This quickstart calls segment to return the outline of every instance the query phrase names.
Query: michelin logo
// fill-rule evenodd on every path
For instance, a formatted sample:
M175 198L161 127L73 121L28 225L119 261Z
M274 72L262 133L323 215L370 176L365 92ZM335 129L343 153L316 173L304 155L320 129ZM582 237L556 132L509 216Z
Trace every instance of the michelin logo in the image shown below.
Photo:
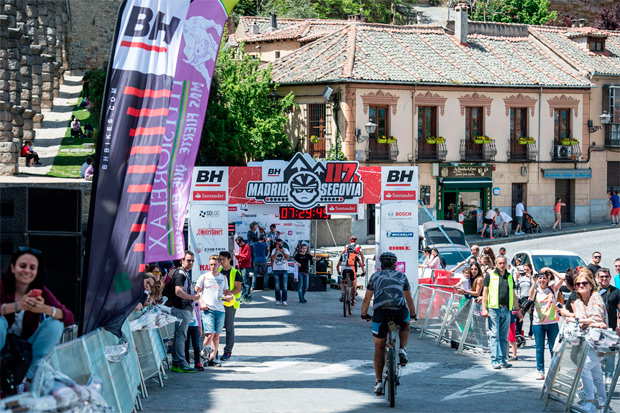
M386 235L388 236L386 237L408 238L413 238L414 236L414 232L397 232L387 231Z

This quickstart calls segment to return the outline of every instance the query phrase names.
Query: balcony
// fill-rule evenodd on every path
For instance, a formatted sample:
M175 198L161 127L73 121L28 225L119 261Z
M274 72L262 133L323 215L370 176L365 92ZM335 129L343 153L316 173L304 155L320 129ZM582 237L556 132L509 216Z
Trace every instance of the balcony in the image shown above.
M556 142L553 147L553 150L550 154L553 161L562 162L572 162L577 161L582 157L582 152L579 144L568 145L564 145Z
M616 136L618 137L610 138L606 138L605 141L605 147L608 148L620 148L620 136Z
M460 142L460 157L461 161L470 162L481 162L494 161L497 151L494 141L487 143L478 144L473 141L473 139L462 139Z
M371 140L368 147L365 152L366 154L366 160L370 162L396 162L399 152L398 148L397 143L376 143L376 140Z
M507 151L507 157L508 161L513 162L535 162L538 154L536 143L521 144L515 139L509 139L509 147Z
M427 143L425 138L417 138L417 144L415 150L416 161L445 161L447 154L447 148L445 143L431 144Z

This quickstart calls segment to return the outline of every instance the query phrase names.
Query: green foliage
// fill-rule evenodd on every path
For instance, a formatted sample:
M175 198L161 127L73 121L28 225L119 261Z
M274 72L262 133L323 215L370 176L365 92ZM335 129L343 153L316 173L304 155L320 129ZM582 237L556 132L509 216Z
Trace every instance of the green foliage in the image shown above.
M326 153L325 160L332 160L345 161L347 160L346 156L342 151L342 143L340 140L340 132L337 130L335 138L335 143Z
M548 21L557 19L557 13L549 11L550 2L547 0L481 0L474 3L472 10L469 16L470 20L499 22L510 23L517 23L537 25L546 24Z
M267 159L290 159L293 154L290 140L285 132L285 126L289 120L285 112L294 105L292 93L276 100L272 95L272 84L271 67L259 68L259 61L251 56L243 52L243 44L237 49L230 48L221 50L217 61L209 98L209 102L197 161L197 165L245 165L250 161L261 161Z
M90 111L92 114L91 119L96 119L97 126L100 118L106 78L106 69L97 69L95 70L87 71L84 76L85 80L88 80L90 93L91 103ZM107 64L103 66L107 68Z
M277 13L278 17L287 18L294 18L309 19L318 18L318 15L313 4L307 0L266 0L259 15L265 16L269 16L269 14L273 12Z

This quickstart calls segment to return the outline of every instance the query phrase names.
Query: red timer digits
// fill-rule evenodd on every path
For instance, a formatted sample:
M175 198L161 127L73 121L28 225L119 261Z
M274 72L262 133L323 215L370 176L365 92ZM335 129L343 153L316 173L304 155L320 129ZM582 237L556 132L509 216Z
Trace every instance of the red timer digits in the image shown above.
M325 207L315 207L311 209L307 210L303 210L293 207L280 206L280 220L305 220L326 219L330 219L330 215L326 214Z

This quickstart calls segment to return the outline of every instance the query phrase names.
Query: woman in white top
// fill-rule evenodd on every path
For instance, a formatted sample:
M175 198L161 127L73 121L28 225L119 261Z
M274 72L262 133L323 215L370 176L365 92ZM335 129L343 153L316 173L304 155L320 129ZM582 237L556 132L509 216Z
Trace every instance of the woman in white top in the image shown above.
M440 261L437 250L426 247L423 251L424 256L425 254L425 259L422 265L419 265L420 268L441 269Z
M497 214L494 209L490 209L486 214L483 221L483 227L481 233L481 238L484 238L484 234L487 227L487 225L489 229L490 239L494 239L493 232L493 224Z
M504 212L500 212L498 208L494 208L497 215L500 219L501 220L504 233L503 237L508 237L508 233L507 228L508 224L514 220L511 216Z

